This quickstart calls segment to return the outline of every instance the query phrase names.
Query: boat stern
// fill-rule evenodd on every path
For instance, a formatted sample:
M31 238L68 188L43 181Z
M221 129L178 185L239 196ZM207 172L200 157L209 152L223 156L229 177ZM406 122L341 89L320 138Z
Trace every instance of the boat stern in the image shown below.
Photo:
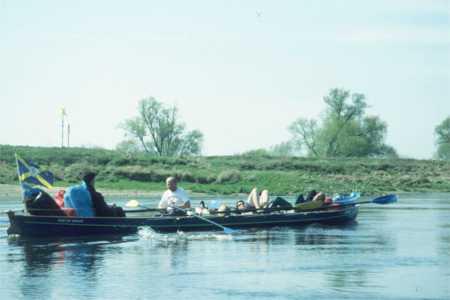
M16 220L16 216L14 212L12 211L8 211L7 213L9 220L10 225L9 226L7 230L7 234L10 235L18 235L22 232L20 232L20 228L17 224Z

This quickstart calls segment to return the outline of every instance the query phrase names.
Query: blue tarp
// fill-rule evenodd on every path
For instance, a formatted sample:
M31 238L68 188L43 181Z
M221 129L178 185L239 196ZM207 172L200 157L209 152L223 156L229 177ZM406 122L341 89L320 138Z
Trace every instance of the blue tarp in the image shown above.
M85 183L74 186L69 187L66 191L64 198L64 207L71 208L75 209L77 216L87 217L91 217L95 216L93 208L92 199L90 194Z

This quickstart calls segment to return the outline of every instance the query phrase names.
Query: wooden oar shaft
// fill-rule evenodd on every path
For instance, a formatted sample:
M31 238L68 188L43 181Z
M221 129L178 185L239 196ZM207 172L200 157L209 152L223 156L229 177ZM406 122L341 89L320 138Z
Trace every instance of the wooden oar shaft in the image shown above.
M155 208L151 208L141 207L143 208L135 209L124 209L124 212L129 213L147 212L163 212L167 211L165 209Z
M232 229L224 226L220 224L208 219L201 216L195 213L190 216L196 217L200 219L213 225L217 226L223 230L224 230L225 233L232 233L236 231ZM184 209L175 206L172 208L180 210L186 213L188 211Z
M22 209L20 210L5 210L0 212L0 214L8 214L9 212L20 213L24 212L24 210Z

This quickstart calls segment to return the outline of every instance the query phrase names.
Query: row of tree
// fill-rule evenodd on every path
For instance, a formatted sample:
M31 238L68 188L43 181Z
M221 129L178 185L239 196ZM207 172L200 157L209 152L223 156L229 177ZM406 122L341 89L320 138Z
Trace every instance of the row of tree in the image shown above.
M377 116L370 116L366 114L367 104L365 95L358 93L352 93L347 90L334 88L330 90L329 94L323 98L327 107L319 119L298 118L288 128L292 136L290 140L266 149L253 150L248 153L263 153L277 155L306 155L312 157L397 157L396 149L385 143L388 125ZM126 139L118 145L117 149L128 153L143 152L160 156L179 156L200 155L204 135L198 130L187 131L185 124L179 120L178 111L175 106L166 106L152 97L144 99L139 102L137 116L124 122L120 127L126 132ZM444 159L450 159L450 116L434 129L437 139L437 158Z

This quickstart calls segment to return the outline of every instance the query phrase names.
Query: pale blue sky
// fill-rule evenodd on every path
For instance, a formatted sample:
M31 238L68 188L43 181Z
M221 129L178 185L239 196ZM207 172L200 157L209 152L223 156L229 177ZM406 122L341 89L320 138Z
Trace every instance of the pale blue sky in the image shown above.
M317 117L324 108L323 97L331 88L339 87L366 94L370 108L367 113L379 115L388 125L388 142L404 157L430 158L435 150L434 127L450 114L450 1L415 0L349 1L212 1L90 1L0 0L0 129L0 144L55 146L60 144L59 111L62 106L66 108L71 126L71 145L113 148L124 137L117 124L136 114L138 100L151 95L168 104L176 104L189 129L199 129L205 136L204 155L232 154L276 144L289 139L288 125L299 117Z

